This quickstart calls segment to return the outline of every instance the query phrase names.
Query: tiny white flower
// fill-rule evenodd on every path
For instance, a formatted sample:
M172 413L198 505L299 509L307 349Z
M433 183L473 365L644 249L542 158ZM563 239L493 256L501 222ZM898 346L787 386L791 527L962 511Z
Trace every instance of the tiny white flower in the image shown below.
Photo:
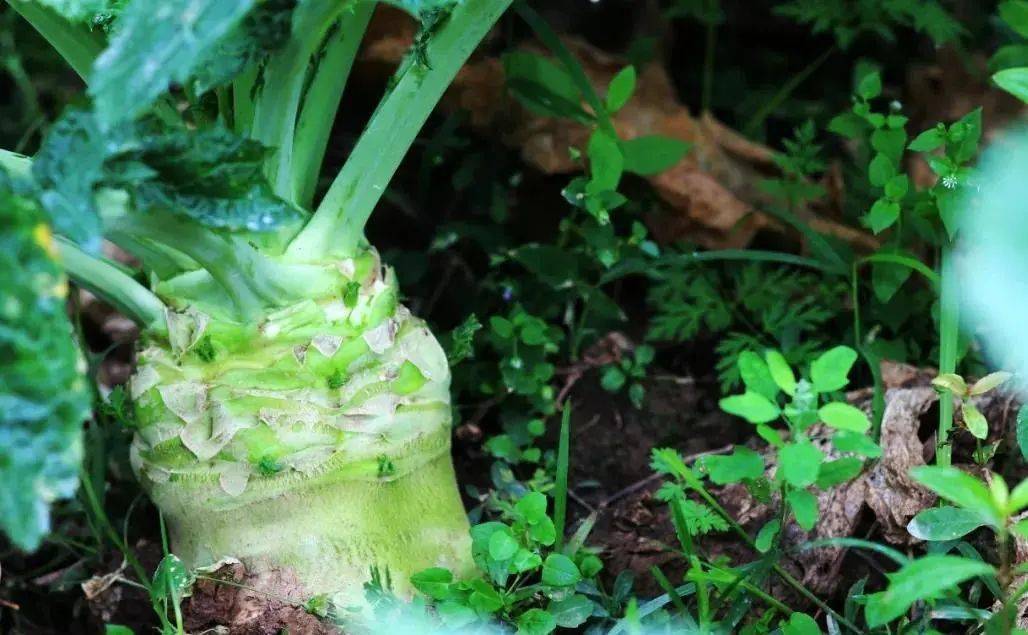
M950 189L954 189L958 183L957 178L953 175L947 175L942 178L942 184L945 188Z

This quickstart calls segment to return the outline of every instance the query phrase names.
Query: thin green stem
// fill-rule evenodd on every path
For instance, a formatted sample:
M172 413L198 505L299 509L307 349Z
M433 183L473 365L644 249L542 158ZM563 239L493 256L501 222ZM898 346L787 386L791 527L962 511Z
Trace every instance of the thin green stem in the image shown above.
M556 537L554 550L558 553L561 549L564 541L564 532L566 521L566 517L568 486L568 477L570 458L570 419L572 408L569 400L564 406L561 421L561 426L559 436L554 498L554 521Z
M7 0L8 5L28 22L50 43L79 76L85 80L91 69L93 62L103 49L105 44L99 31L91 31L86 26L74 24L39 2L16 0Z
M836 51L836 45L832 45L819 56L813 60L781 86L771 99L767 100L756 113L752 116L743 129L744 134L751 136L757 132L764 123L768 116L772 113L807 79Z
M272 56L263 73L263 83L254 106L252 137L276 150L267 160L268 177L274 191L283 199L292 200L294 134L309 63L330 27L346 4L333 0L313 0L299 4L294 17L290 39L283 48Z
M942 283L940 287L939 318L939 373L954 373L956 369L959 329L959 291L954 284L944 282L948 280L952 281L952 255L948 247L943 247L941 258ZM949 436L953 423L954 408L952 394L947 391L943 391L940 402L936 452L936 464L948 467L951 462L951 448Z
M329 255L351 255L363 239L364 226L421 128L458 71L484 36L509 5L512 0L476 0L456 5L441 27L431 36L424 49L427 66L418 62L416 55L409 55L394 78L395 83L372 117L343 168L336 177L313 217L289 247L288 254L294 260L314 261Z
M328 36L305 96L302 110L297 125L293 144L292 183L293 200L304 208L311 205L332 128L348 78L362 38L377 3L369 1L356 4L351 13L339 20L335 29Z
M114 265L89 255L65 239L58 237L55 242L62 260L70 277L80 286L88 290L109 303L121 313L134 321L143 328L156 333L166 333L165 311L166 307L157 296Z
M543 44L556 56L570 76L580 94L585 100L596 117L599 128L616 140L617 134L611 118L603 102L599 97L581 65L567 48L556 33L542 17L523 0L517 0L514 7L518 14L530 27Z

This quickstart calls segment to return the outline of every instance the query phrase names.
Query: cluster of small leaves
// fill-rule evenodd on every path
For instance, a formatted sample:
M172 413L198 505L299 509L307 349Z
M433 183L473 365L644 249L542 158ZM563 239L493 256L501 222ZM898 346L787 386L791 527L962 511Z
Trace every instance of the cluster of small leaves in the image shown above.
M814 33L829 32L833 35L839 47L848 48L858 36L870 32L889 41L897 40L897 28L910 28L928 35L937 46L957 39L964 34L965 28L935 0L789 0L776 5L775 12L811 26Z
M848 384L848 375L857 358L857 353L846 346L838 346L819 355L810 365L809 378L798 378L779 351L768 350L763 357L750 351L738 357L739 369L746 389L744 393L722 398L720 404L722 410L741 417L755 425L755 431L777 454L777 468L774 485L783 490L784 498L802 529L811 530L818 519L817 497L808 490L814 486L824 491L855 477L861 472L864 458L875 458L882 452L867 434L871 427L870 419L862 410L834 397ZM745 481L757 495L761 492L765 466L761 455L747 448L737 447L731 455L706 457L702 464L712 482L719 485ZM811 427L819 421L832 432L831 441L837 451L847 455L830 461L809 435ZM782 420L787 425L788 441L771 423Z
M785 151L774 155L774 162L780 169L783 176L773 179L766 179L760 183L762 189L785 203L790 210L794 209L808 201L817 199L823 196L826 190L818 184L811 182L810 177L825 170L825 161L820 157L822 146L816 142L816 129L812 120L808 120L795 129L793 137L784 139L783 143Z
M912 478L952 504L926 509L916 515L906 528L914 537L931 542L934 548L929 554L916 559L894 554L901 568L888 576L889 582L886 590L863 597L865 619L870 627L879 627L899 618L899 629L909 624L926 629L934 617L944 615L947 608L958 609L966 605L958 585L978 578L997 600L993 608L968 614L967 618L979 624L986 633L1023 633L1016 627L1018 604L1026 589L1012 584L1014 575L1024 567L1015 568L1008 540L1011 533L1028 537L1028 521L1015 518L1028 506L1028 481L1024 481L1010 491L1001 475L988 473L986 483L952 466L921 466L911 470ZM1000 563L998 567L985 562L974 548L961 539L979 527L987 527L995 534ZM903 617L914 604L924 602L932 606L934 611L923 611L912 622ZM959 551L962 555L951 555L951 551Z
M723 391L735 388L740 380L736 361L743 350L765 346L768 341L781 350L790 363L798 365L808 363L819 346L824 345L817 337L826 324L840 315L841 300L846 292L844 283L803 271L754 263L722 270L711 266L690 264L685 266L675 263L676 252L668 252L666 257L657 263L658 276L650 288L647 299L652 315L647 336L649 340L685 342L701 334L721 335L717 368Z
M585 210L602 224L609 224L611 212L625 204L628 200L617 190L624 172L645 176L659 173L678 163L690 149L689 144L659 135L649 135L626 140L618 138L608 119L627 105L636 89L637 73L633 65L625 67L612 78L607 88L605 98L598 104L603 112L590 112L581 104L588 96L582 95L568 71L543 56L526 52L515 52L504 56L504 67L509 91L529 110L538 115L572 120L594 127L583 154L588 158L588 174L572 180L564 191L565 198L574 205ZM577 159L583 155L582 149L571 148L572 156Z
M905 211L904 219L916 228L926 219L939 218L950 238L956 232L958 203L963 199L964 191L973 184L973 173L967 164L976 156L981 135L981 109L977 109L947 127L943 123L922 133L909 143L905 127L908 120L901 112L898 102L890 102L888 113L873 110L872 101L881 96L882 90L880 75L874 70L864 75L858 84L852 111L835 117L829 125L829 129L848 138L868 138L874 153L866 170L872 187L879 188L880 195L864 217L865 224L877 234L895 225ZM905 149L921 153L939 181L924 193L911 189L911 179L902 168ZM921 230L922 236L932 239L931 227Z
M943 398L955 397L960 400L963 427L975 438L977 446L975 454L976 461L983 465L995 454L1001 440L984 446L980 443L989 436L989 426L985 417L972 401L972 397L979 397L1001 386L1011 378L1011 373L998 371L983 377L970 386L960 375L945 372L932 380L933 385L943 393Z
M654 349L648 345L640 345L630 355L626 354L618 361L605 366L601 372L601 386L609 392L615 393L621 391L627 384L629 400L637 408L641 408L645 397L645 388L641 382L646 376L646 369L653 360L655 353Z
M474 526L471 531L473 558L485 577L458 581L450 570L436 567L414 574L410 580L415 587L433 601L439 620L451 631L466 629L498 619L517 626L518 632L528 635L544 635L558 628L577 628L594 616L603 617L606 609L594 599L600 595L595 579L603 567L598 557L574 541L559 550L554 547L557 536L553 521L547 513L547 497L539 492L528 492L515 503L504 505L500 521L491 521Z
M0 373L0 477L0 527L20 548L35 549L50 528L49 508L56 500L74 495L78 482L78 467L82 456L81 424L89 416L90 392L84 377L85 364L77 348L65 309L66 282L54 260L56 250L42 213L31 201L13 194L8 184L0 178L0 283Z

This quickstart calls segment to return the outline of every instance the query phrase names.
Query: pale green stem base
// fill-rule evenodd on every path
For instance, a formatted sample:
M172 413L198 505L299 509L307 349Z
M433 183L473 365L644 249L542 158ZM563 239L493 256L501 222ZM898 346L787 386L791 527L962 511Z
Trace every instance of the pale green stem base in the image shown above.
M269 498L248 501L235 507L218 508L225 497L216 483L171 482L155 486L151 494L168 521L173 551L190 567L208 566L227 557L240 559L250 572L273 572L277 580L295 578L303 587L298 589L290 585L277 593L299 602L315 595L328 594L337 608L359 606L364 603L363 584L369 580L372 567L389 572L395 592L402 597L411 595L410 575L429 567L446 567L461 577L471 575L474 568L470 555L469 527L456 485L451 459L446 452L414 471L392 481L320 477Z

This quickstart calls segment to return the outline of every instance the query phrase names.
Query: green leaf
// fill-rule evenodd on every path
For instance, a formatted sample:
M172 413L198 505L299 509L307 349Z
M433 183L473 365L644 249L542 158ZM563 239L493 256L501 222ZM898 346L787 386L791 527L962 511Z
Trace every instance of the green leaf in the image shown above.
M635 90L636 82L636 71L634 67L629 65L616 74L612 79L608 87L605 106L610 114L615 113L623 107L630 99Z
M778 350L768 350L765 354L765 360L772 378L776 385L789 396L794 396L796 388L796 378L790 366L784 356Z
M98 120L104 128L136 117L147 110L171 83L184 83L224 36L237 27L253 6L255 0L164 0L158 8L148 2L132 1L124 7L117 21L117 27L109 45L96 61L88 83Z
M832 118L828 126L829 131L849 139L854 139L862 136L868 128L867 122L862 118L851 112L846 112Z
M865 609L868 626L875 627L883 625L903 615L915 601L934 599L944 592L954 590L961 583L974 577L994 575L994 568L983 562L961 557L945 555L929 555L918 559L904 566L897 572L889 575L890 583L886 591L869 596Z
M534 608L526 611L519 616L517 620L517 635L546 635L556 629L557 623L554 617L548 612L541 609Z
M519 545L509 530L505 531L500 530L492 533L489 540L489 557L496 561L506 561L511 559L519 549Z
M151 596L155 600L165 599L174 602L178 602L193 582L193 578L181 560L174 554L169 553L161 560L153 576Z
M471 593L468 598L468 602L470 606L478 611L486 613L494 613L500 610L504 605L503 598L496 589L484 580L477 579L470 582Z
M773 519L763 525L758 534L755 540L755 547L761 553L767 553L771 548L775 537L779 532L781 524L778 519Z
M590 161L590 182L588 188L590 193L594 193L617 189L624 167L624 160L616 139L601 130L596 130L590 137L587 150Z
M51 9L58 14L73 22L88 22L92 19L101 17L111 11L115 4L115 0L33 0L37 3Z
M758 393L747 391L746 393L722 398L719 402L720 408L726 412L739 416L754 424L766 423L777 419L781 412L780 408L774 403Z
M134 630L124 625L110 624L105 625L104 635L135 635Z
M857 93L862 99L869 100L878 97L881 93L882 87L880 75L877 71L871 71L864 75L857 86Z
M669 137L658 135L646 135L623 141L620 144L624 160L624 170L638 175L647 176L658 174L672 167L688 154L693 144Z
M967 396L968 387L964 379L960 376L954 373L943 373L932 379L932 386L946 390L958 397L963 397Z
M594 603L584 595L576 594L560 600L551 601L547 609L556 621L556 625L565 628L576 628L584 624L591 615L595 607Z
M870 458L876 458L881 456L882 452L881 448L871 440L866 434L849 431L838 431L832 438L833 445L840 451L845 452L850 452Z
M73 496L79 483L79 467L82 456L81 424L90 416L90 394L84 374L85 364L75 342L66 311L66 282L54 260L55 248L40 210L31 202L6 190L0 177L0 296L0 434L0 527L20 549L33 551L50 528L49 509L55 501Z
M756 452L744 447L736 447L731 455L712 455L704 458L704 464L708 471L711 481L719 485L723 485L742 481L748 479L756 479L764 476L764 465L762 457Z
M546 557L543 564L542 575L542 582L548 585L562 587L572 586L581 580L581 575L575 563L569 558L561 554L552 553Z
M196 66L193 76L193 87L198 95L228 83L246 69L266 63L272 54L280 49L288 42L293 24L294 10L298 4L296 0L265 0L256 4L253 10L230 32L220 39L217 45L207 50L203 58Z
M548 518L547 513L547 499L545 495L539 492L533 492L527 493L519 499L515 505L515 512L521 516L526 522L533 525L542 522Z
M516 51L503 56L503 64L508 89L516 99L530 111L537 115L571 119L582 122L592 121L592 117L582 109L580 96L570 76L562 69L541 55L520 51Z
M822 632L814 619L805 613L793 612L790 616L788 623L783 623L782 628L782 635L821 635Z
M811 378L814 390L819 393L830 392L841 389L847 385L849 372L857 359L857 352L846 346L837 346L822 354L814 360L811 366Z
M472 312L462 323L452 330L445 339L446 345L444 346L449 364L451 368L468 358L474 356L474 348L473 343L476 332L483 328L476 315Z
M999 5L999 14L1002 20L1023 37L1028 37L1028 1L1024 0L1006 0Z
M444 600L449 598L452 594L450 586L454 579L452 572L447 569L438 567L432 567L411 575L410 581L414 588L429 597L436 600Z
M969 391L969 395L976 396L984 394L1002 385L1011 379L1012 374L1004 371L998 371L989 374L975 382L971 387Z
M818 500L816 496L804 489L793 489L786 494L786 499L796 519L798 525L806 531L812 530L816 524L819 513L818 504Z
M859 475L863 468L863 461L855 457L844 457L823 463L820 468L816 483L818 487L825 490L850 480Z
M32 176L39 188L38 197L54 228L58 233L93 253L97 253L101 245L101 221L94 202L94 190L104 178L104 166L107 158L106 148L116 143L113 134L104 139L91 113L73 109L68 111L50 127L32 163Z
M902 157L906 143L907 137L905 130L902 128L881 128L872 132L871 141L872 148L883 155L888 158L893 174L889 174L889 178L898 172L898 167L902 161Z
M435 607L443 624L453 629L460 629L473 623L479 619L473 608L457 601L449 600L440 603Z
M936 127L923 132L914 139L908 146L910 150L918 152L930 152L944 145L946 141L945 131Z
M824 457L823 453L809 441L804 440L798 442L790 443L779 450L779 466L780 472L785 481L796 488L803 488L815 483Z
M1028 405L1022 405L1019 409L1016 418L1016 435L1018 446L1022 454L1022 458L1028 461Z
M617 366L612 365L604 368L601 377L601 387L608 392L617 392L623 387L627 380L623 371Z
M818 411L819 419L827 425L838 430L847 430L862 433L870 429L871 423L867 415L860 409L844 402L831 402L821 407Z
M987 438L989 430L988 423L985 417L974 405L969 402L965 402L961 404L961 410L965 424L969 432L977 439L983 439Z
M901 208L898 202L885 198L880 198L875 201L870 210L864 218L868 227L876 234L877 234L892 226L898 220Z
M1002 514L996 509L989 491L981 481L952 466L919 466L910 471L912 478L938 494L943 498L965 509L978 512L987 522L996 527L1002 525Z
M909 177L905 174L896 174L887 181L884 186L885 196L890 199L896 201L900 201L905 196L909 189Z
M987 524L980 514L974 511L950 506L945 506L925 509L918 513L907 526L908 532L916 538L929 541L940 541L953 540L961 537L982 526Z
M779 387L773 378L766 362L758 355L751 351L744 351L739 356L737 362L741 377L747 389L763 396L772 401L776 398L779 392Z
M871 184L877 187L883 187L892 177L896 175L896 167L886 155L882 153L877 153L868 166L868 173Z

